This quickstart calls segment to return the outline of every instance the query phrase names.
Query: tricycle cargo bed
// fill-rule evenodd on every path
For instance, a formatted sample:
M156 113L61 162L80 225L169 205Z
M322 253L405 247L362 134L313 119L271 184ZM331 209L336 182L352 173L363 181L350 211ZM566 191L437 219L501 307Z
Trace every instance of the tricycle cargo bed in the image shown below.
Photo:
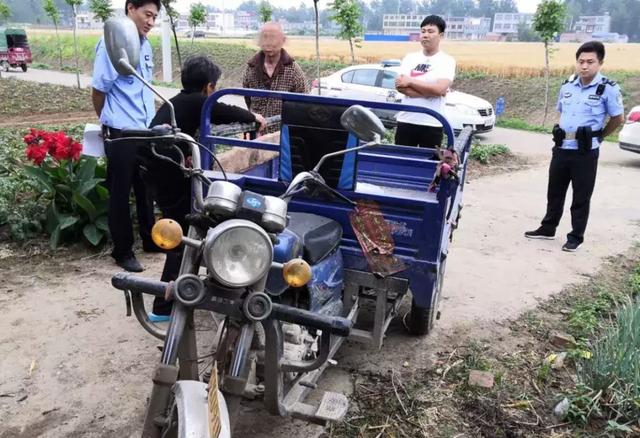
M471 138L471 130L464 130L456 139L446 120L439 114L427 109L402 105L348 100L288 93L278 93L246 89L226 89L213 94L208 100L203 110L201 129L201 142L211 148L219 144L277 151L279 156L244 174L228 174L228 179L243 189L267 195L279 196L284 193L289 183L298 172L311 169L322 155L340 150L348 150L361 144L353 134L340 126L340 116L349 105L358 104L366 107L421 112L432 115L442 121L448 148L457 151L459 158L459 179L443 178L430 190L441 160L435 149L390 145L383 145L343 154L337 159L328 159L319 171L327 183L353 203L333 197L309 197L296 195L289 203L289 211L315 214L336 220L343 228L341 248L345 268L353 271L370 272L370 268L350 223L349 214L358 202L373 201L379 208L390 227L395 246L393 254L402 260L407 268L393 276L408 279L416 302L427 309L431 304L433 292L447 254L449 239L457 220L466 169L466 164ZM237 94L247 96L271 97L282 100L283 107L279 145L256 140L250 141L211 135L210 111L214 101L226 94ZM209 171L204 174L210 179L223 179L222 172Z

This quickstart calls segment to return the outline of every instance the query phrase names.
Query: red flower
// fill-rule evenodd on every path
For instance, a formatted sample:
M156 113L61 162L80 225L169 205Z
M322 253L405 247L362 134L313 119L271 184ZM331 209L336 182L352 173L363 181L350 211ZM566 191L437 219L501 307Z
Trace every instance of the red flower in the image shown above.
M26 153L28 159L31 160L34 164L39 165L43 162L46 156L48 151L47 147L36 143L35 144L31 144L27 146Z
M53 132L39 131L32 128L29 133L22 138L27 145L27 157L39 166L45 158L47 153L57 161L69 160L78 161L82 150L82 145L71 138L61 131L57 132Z

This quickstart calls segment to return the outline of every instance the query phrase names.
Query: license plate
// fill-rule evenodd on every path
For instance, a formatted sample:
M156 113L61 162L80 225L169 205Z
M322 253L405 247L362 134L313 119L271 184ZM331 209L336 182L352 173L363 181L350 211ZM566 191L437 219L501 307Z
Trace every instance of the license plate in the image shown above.
M24 56L25 55L17 55L16 58L18 61L23 61L25 59Z

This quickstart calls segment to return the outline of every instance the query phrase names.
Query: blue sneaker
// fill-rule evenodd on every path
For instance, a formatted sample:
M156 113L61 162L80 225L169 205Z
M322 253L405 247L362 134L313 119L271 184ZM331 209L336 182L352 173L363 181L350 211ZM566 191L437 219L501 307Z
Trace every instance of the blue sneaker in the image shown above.
M149 312L147 316L148 316L149 321L155 323L165 322L169 322L170 320L170 315L157 315L152 312Z

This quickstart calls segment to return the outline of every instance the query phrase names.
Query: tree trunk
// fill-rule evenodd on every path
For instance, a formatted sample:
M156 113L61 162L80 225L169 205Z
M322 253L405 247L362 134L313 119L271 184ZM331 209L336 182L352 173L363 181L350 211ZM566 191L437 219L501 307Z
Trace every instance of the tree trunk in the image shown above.
M321 88L320 67L320 60L319 37L319 21L318 4L317 6L318 0L314 0L315 23L316 57L316 71L318 91L318 95L321 95Z
M350 51L351 57L351 63L352 65L355 64L355 56L354 51L353 42L352 38L349 38Z
M74 20L73 29L74 49L75 61L76 71L77 85L79 89L81 88L79 74L79 64L77 44L77 37L76 33L77 23L77 16L76 11L74 6L73 14Z
M193 49L194 40L195 36L195 25L192 29L192 36L191 49Z
M54 25L56 34L56 38L58 47L59 61L59 69L62 70L62 49L61 45L58 30L57 23L54 19Z
M182 67L181 56L177 35L175 28L175 24L172 16L169 13L170 22L173 34L176 47L177 56L179 65L179 66L180 71Z
M543 119L542 126L545 126L548 114L549 96L549 83L550 79L549 62L549 41L544 41L545 49L545 88L544 115Z

